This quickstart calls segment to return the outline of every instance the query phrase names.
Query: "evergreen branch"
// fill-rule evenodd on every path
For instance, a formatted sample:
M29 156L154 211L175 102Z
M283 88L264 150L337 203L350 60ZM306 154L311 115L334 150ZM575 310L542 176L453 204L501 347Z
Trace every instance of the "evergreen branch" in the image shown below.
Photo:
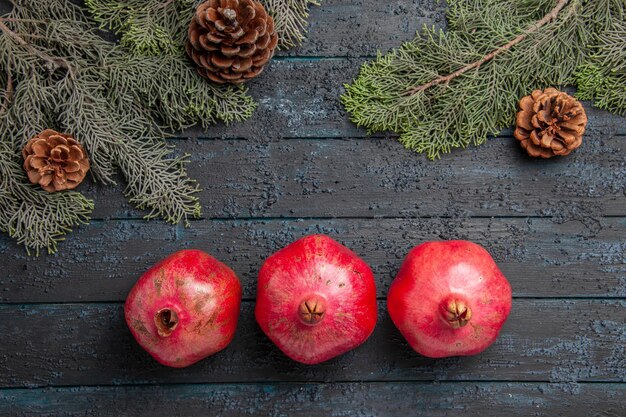
M0 231L7 233L19 243L24 245L29 254L33 251L37 256L44 248L50 253L57 251L57 244L72 227L88 223L90 215L94 208L93 202L85 198L78 192L48 193L29 184L22 168L14 159L15 151L3 139L0 143L0 209Z
M524 40L531 34L535 32L545 25L555 20L561 10L570 0L559 0L555 7L539 21L535 22L523 33L519 35L504 45L498 48L476 61L463 67L451 74L439 77L425 84L413 88L407 91L407 95L412 95L416 93L427 89L435 85L444 83L447 84L454 79L473 69L477 68L504 52L509 51L510 49Z
M5 89L3 93L3 99L2 104L0 107L0 116L4 115L8 110L11 103L13 97L14 91L13 79L10 72L7 72L6 77L7 75L7 80Z
M198 218L201 214L201 207L195 194L200 190L194 181L181 174L184 170L184 166L188 163L188 155L173 158L169 157L172 148L163 145L159 146L160 155L156 157L154 147L141 148L120 144L120 148L116 151L131 158L122 158L120 167L122 171L129 180L125 193L129 197L129 201L140 209L150 211L144 218L149 219L160 217L173 224L183 221L188 227L190 218ZM169 201L168 205L154 204L161 201Z
M121 44L134 54L139 55L157 56L165 53L170 54L182 50L182 46L186 39L188 27L196 7L205 0L86 0L85 2L93 17L103 28L112 29L121 36ZM299 46L304 38L309 14L308 10L310 5L319 5L318 0L260 0L275 21L275 27L279 37L279 49L287 49Z
M140 209L150 211L145 217L149 219L160 217L171 223L183 222L188 225L188 219L200 216L200 206L195 195L199 190L195 182L188 178L185 169L186 157L171 157L172 150L161 138L163 133L151 123L147 111L129 96L127 92L117 91L126 105L119 108L104 95L93 96L91 84L79 81L74 90L75 98L59 113L61 125L65 127L73 126L78 128L78 138L91 150L90 159L97 161L102 159L114 161L119 168L127 182L125 193L131 203ZM117 120L112 120L108 114L118 114ZM142 130L141 136L136 135L137 128ZM74 106L80 104L80 108Z
M179 130L199 123L206 128L220 120L226 123L242 121L250 117L256 106L244 87L220 86L207 82L200 77L181 51L178 55L164 55L160 57L125 57L121 60L114 58L107 59L106 66L109 72L110 93L108 97L109 102L114 103L122 108L131 100L143 103L163 125L171 130ZM176 74L176 85L171 88L163 88L172 83L172 74Z
M592 100L597 107L621 114L626 114L626 11L616 5L607 10L612 18L610 24L602 26L600 20L601 30L597 31L591 42L592 48L592 53L586 62L578 67L575 74L577 85L577 95L580 99Z
M125 193L131 203L147 212L146 218L161 217L172 223L185 222L200 215L197 184L186 175L188 156L173 155L173 148L163 141L165 127L176 129L200 123L206 126L220 120L227 122L241 120L250 116L255 106L245 89L212 85L200 77L182 51L157 57L142 57L134 55L98 36L84 12L69 0L50 0L35 4L29 0L13 0L16 6L8 16L3 17L0 40L0 74L7 74L4 95L5 110L0 113L0 229L14 237L30 251L45 248L54 253L57 244L72 227L87 221L94 204L75 191L48 193L30 184L21 165L21 150L27 140L47 127L72 134L85 148L91 163L91 174L95 180L113 184L119 171L126 182ZM61 76L56 70L66 66L71 76Z
M626 103L626 78L624 74L624 19L626 4L621 0L526 0L522 1L480 0L448 0L448 32L425 28L415 39L363 66L358 76L350 85L346 85L341 99L353 122L371 132L390 131L399 133L399 141L411 150L425 153L433 159L456 148L479 145L513 123L519 99L534 89L572 84L579 73L579 86L584 88L583 77L587 82L586 93L595 97L598 106L622 112Z
M289 49L300 45L304 39L309 15L309 5L314 5L319 6L320 2L313 0L260 0L270 15L274 18L276 31L279 36L279 49Z
M47 53L36 48L27 42L20 36L11 30L3 21L4 19L0 16L0 31L4 32L8 36L17 44L24 47L32 54L47 62L49 70L53 71L60 68L67 70L70 75L73 76L72 69L70 65L66 59L58 57L52 57ZM19 22L19 19L10 19L14 22Z
M168 0L163 3L157 6L158 8L165 9L176 1L178 0Z
M186 40L187 30L196 8L203 0L86 0L86 4L95 20L103 27L113 29L122 36L121 44L130 50L131 56L125 56L122 62L111 60L106 64L110 69L110 80L113 85L109 99L123 106L122 97L116 92L130 90L135 100L140 100L153 110L154 116L170 129L182 129L199 123L205 128L221 120L227 123L243 121L251 116L256 106L244 87L220 86L210 83L199 77L184 51L183 45ZM172 86L173 81L178 82L178 86ZM172 88L163 88L164 84Z
M183 43L186 38L187 29L196 7L201 1L195 0L86 0L85 3L95 20L104 28L111 29L121 36L121 45L128 49L133 55L154 56L175 53L182 50Z

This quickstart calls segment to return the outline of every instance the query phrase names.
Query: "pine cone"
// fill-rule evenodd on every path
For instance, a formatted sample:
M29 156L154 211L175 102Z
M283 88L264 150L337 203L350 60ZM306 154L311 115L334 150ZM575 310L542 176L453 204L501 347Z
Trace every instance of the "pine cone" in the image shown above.
M60 133L53 130L47 129L29 140L23 150L24 163L23 167L26 171L29 179L33 184L38 184L46 191L50 192L76 188L84 179L90 166L86 153L81 145L69 135Z
M581 145L587 122L587 116L581 103L573 97L565 93L552 88L548 88L543 91L535 90L528 96L523 97L520 101L516 121L517 127L514 133L515 138L521 142L521 146L527 151L530 156L536 157L549 158L556 155L566 156Z
M256 0L209 0L199 5L189 28L189 41L187 45L187 53L198 66L198 72L203 76L217 83L228 83L239 84L259 75L274 53L278 40L273 18L269 16L261 3Z

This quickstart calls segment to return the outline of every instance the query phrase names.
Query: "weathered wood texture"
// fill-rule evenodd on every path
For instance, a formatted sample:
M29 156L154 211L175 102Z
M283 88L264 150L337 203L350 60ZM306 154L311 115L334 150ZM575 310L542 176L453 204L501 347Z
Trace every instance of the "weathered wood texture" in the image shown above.
M190 229L155 222L135 221L118 221L96 222L75 232L60 248L57 256L25 257L15 243L6 240L0 241L0 260L3 270L0 280L0 302L36 302L122 301L141 274L160 259L175 251L185 248L197 248L207 251L232 267L241 279L244 289L244 298L251 299L255 297L257 273L264 259L297 238L312 233L324 233L334 237L363 257L374 270L380 298L386 296L388 286L411 247L424 241L446 239L466 239L484 245L493 255L512 285L515 296L548 297L626 297L626 266L623 261L626 250L626 218L580 219L562 222L554 219L495 218L491 219L469 218L423 219L342 219L288 220L218 220L195 222Z
M526 158L507 129L483 146L456 151L435 162L407 151L388 134L371 137L351 123L339 100L343 84L352 81L365 59L407 41L422 24L444 26L444 1L323 0L323 6L312 8L308 39L301 48L279 53L263 76L248 84L260 107L248 122L176 133L176 151L192 153L189 174L200 182L204 217L189 228L139 220L144 214L126 205L122 187L104 187L87 182L80 189L96 201L95 222L73 233L55 256L30 257L5 235L0 236L0 337L0 416L169 416L173 415L370 416L601 416L626 416L626 334L623 327L626 320L626 119L586 106L590 121L584 145L569 157L543 161ZM269 253L308 233L328 233L354 250L372 266L377 280L380 310L379 324L371 338L360 348L332 361L311 368L288 360L260 331L253 318L256 272ZM477 357L431 360L413 353L386 315L384 296L403 258L413 244L435 239L468 239L482 244L492 253L513 286L515 299L512 314L496 344ZM168 369L157 364L135 342L124 324L122 302L135 280L152 264L173 251L193 247L206 250L233 267L243 282L245 300L236 339L226 350L187 369ZM0 10L6 10L7 0L0 0Z
M260 104L255 116L246 122L227 127L215 127L206 132L191 130L185 133L191 137L208 137L247 138L248 140L207 142L177 142L179 152L191 152L190 176L198 180L203 190L200 195L204 215L208 217L296 216L429 216L461 212L473 215L544 215L575 212L588 217L603 215L626 215L624 188L626 181L626 137L617 135L626 133L625 119L587 106L591 124L583 146L567 158L556 158L546 161L534 160L525 155L515 140L507 137L492 139L486 145L456 151L435 162L406 150L393 139L360 139L366 134L350 122L338 99L342 83L349 82L361 61L333 60L316 61L277 61L252 90ZM139 218L142 214L129 207L118 189L87 185L82 187L96 202L95 217ZM280 141L280 137L312 138L308 140ZM343 138L331 142L323 138Z
M329 138L366 137L366 132L352 124L340 101L340 96L343 92L343 85L350 82L357 76L361 65L367 59L359 58L328 58L314 59L303 57L299 58L285 58L272 61L263 76L250 83L250 94L257 99L259 106L254 115L245 122L229 126L217 125L204 131L200 128L191 129L177 136L186 137L219 138L240 138L274 140L280 138ZM588 102L584 102L589 119L589 133L599 132L606 137L626 134L626 124L623 118L595 108ZM512 135L513 129L503 129L502 135ZM466 152L460 149L452 153L461 153Z
M216 417L264 416L325 417L379 416L402 417L422 415L432 417L459 415L490 417L593 417L622 416L626 414L626 406L622 400L626 394L626 384L567 384L449 383L439 384L395 382L391 383L285 384L195 385L128 387L59 388L48 389L0 391L0 414L9 417L135 417L139 415L162 417L197 415Z
M178 150L191 154L190 176L198 180L202 189L200 196L204 217L355 217L400 216L404 217L468 215L477 216L546 216L587 218L608 215L626 215L626 139L591 134L581 149L567 158L548 160L533 160L523 153L516 140L509 138L492 139L486 145L445 156L443 160L434 162L405 150L397 141L391 139L301 140L265 142L231 141L188 141L179 143ZM143 216L127 204L119 189L93 187L86 192L96 203L95 218L135 218Z
M135 343L123 320L123 304L84 304L0 306L0 314L7 319L0 321L0 332L11 342L4 345L0 355L0 387L22 387L66 385L104 385L117 384L293 381L338 381L459 380L576 382L585 381L623 381L626 340L623 325L626 320L626 305L623 301L591 300L515 300L510 317L494 345L479 356L434 360L419 356L404 341L387 316L384 301L379 303L379 322L373 334L364 345L342 356L316 366L298 364L284 356L262 333L255 322L252 302L244 302L238 330L234 340L225 350L188 368L172 369L161 366Z
M417 1L393 0L382 2L378 0L358 0L354 1L336 0L323 0L320 7L312 7L307 30L307 40L301 47L286 51L281 51L278 55L331 57L344 56L375 56L379 50L385 51L397 47L403 42L411 38L424 26L445 26L445 3L434 0Z
M590 125L584 145L567 158L556 158L546 161L532 159L525 155L515 140L506 136L489 140L486 145L456 151L435 162L408 151L392 138L363 139L364 133L350 122L338 99L342 83L349 82L361 61L335 59L316 61L277 61L252 90L261 106L249 121L228 127L215 127L206 132L191 130L185 133L191 137L244 138L248 140L176 141L178 152L191 153L190 176L198 180L202 190L200 195L204 217L343 216L435 216L460 213L479 216L568 215L575 213L580 216L626 215L626 198L623 193L626 182L626 137L617 135L626 132L624 119L588 106ZM119 189L86 184L82 189L96 202L95 218L135 218L143 216L127 204ZM280 137L309 138L285 141Z
M445 26L445 2L434 0L409 1L403 0L394 0L382 2L378 0L358 0L347 2L343 0L323 0L320 6L311 7L305 42L300 47L278 52L277 56L318 57L336 57L375 56L379 50L386 51L395 47L407 40L413 38L414 34L424 26ZM8 12L11 8L9 0L0 0L0 14ZM84 0L72 0L76 3L84 5Z

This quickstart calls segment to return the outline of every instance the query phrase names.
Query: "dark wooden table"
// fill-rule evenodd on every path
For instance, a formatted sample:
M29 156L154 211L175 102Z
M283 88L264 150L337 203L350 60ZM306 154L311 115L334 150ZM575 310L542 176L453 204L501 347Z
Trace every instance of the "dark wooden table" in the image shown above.
M527 158L508 132L481 147L457 151L434 163L403 149L394 139L382 136L370 137L350 123L339 102L342 84L351 81L363 61L412 37L421 24L445 25L443 7L434 1L324 0L323 6L312 10L309 38L299 50L279 54L263 77L249 85L260 106L250 121L233 126L189 131L173 141L180 152L191 152L190 175L200 181L204 217L187 228L146 220L123 199L122 189L88 184L81 188L97 202L92 224L72 233L55 256L30 257L6 236L0 236L0 337L0 416L304 416L612 416L626 416L626 232L626 119L588 107L589 132L582 147L568 157L544 161ZM310 233L327 233L359 253L376 272L381 319L372 337L362 347L319 366L304 366L286 359L260 331L253 317L256 273L265 257L295 239ZM385 310L386 291L408 249L421 242L436 239L468 239L482 244L493 254L514 289L513 311L497 343L476 357L430 360L414 353L395 330ZM244 299L237 337L226 350L191 367L177 370L158 365L134 342L123 320L123 300L136 279L155 261L182 248L202 248L231 266L243 281Z

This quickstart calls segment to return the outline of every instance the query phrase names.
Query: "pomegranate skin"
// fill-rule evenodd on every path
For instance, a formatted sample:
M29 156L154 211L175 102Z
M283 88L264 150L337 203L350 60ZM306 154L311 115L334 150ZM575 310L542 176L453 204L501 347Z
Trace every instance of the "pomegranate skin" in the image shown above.
M291 359L306 364L318 364L355 348L364 342L373 332L377 318L376 290L373 276L369 266L354 253L344 246L324 235L310 235L298 240L270 256L263 265L259 274L257 300L255 311L256 320L266 335Z
M171 255L158 263L142 275L130 292L125 302L125 317L128 327L139 344L160 363L167 366L179 368L186 367L223 349L232 341L236 328L241 304L241 286L237 277L231 269L204 252L197 250L182 250Z
M494 260L486 250L473 242L458 241L425 242L410 251L389 290L387 307L392 320L413 349L422 355L433 358L474 355L483 351L495 341L511 309L512 295L510 284L498 268Z

